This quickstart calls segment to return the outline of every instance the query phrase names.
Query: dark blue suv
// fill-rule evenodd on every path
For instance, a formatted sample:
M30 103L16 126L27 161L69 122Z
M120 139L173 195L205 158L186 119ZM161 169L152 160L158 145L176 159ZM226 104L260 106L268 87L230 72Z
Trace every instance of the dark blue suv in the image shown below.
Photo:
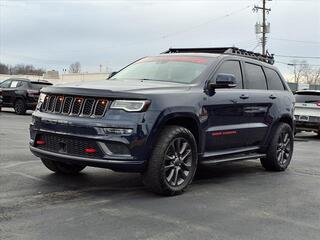
M287 168L291 160L293 149L293 120L294 98L282 76L276 68L272 66L273 57L258 54L235 48L195 48L191 49L171 49L158 56L142 58L124 68L105 81L75 83L44 88L42 92L30 126L31 139L30 144L31 151L40 158L48 169L61 174L76 174L88 166L107 168L117 171L134 172L141 172L144 184L151 190L159 194L172 195L182 193L191 182L199 165L204 166L229 161L252 159L259 159L266 170L282 171Z

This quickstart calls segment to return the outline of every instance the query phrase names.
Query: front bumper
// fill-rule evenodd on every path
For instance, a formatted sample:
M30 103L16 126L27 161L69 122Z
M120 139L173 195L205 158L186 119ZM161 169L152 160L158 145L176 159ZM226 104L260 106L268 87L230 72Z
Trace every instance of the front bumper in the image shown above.
M111 159L99 159L84 157L73 156L64 154L46 151L32 146L30 144L30 151L36 156L40 158L48 158L48 159L62 162L66 163L71 163L83 165L95 167L106 168L111 169L115 171L128 172L142 172L145 166L145 161L137 161L125 159L119 159L115 160Z
M130 116L116 116L115 112L111 115L107 115L103 118L97 119L62 116L43 113L36 111L33 116L33 121L30 126L30 149L33 154L41 158L47 158L58 161L75 163L89 166L107 168L117 171L132 172L140 172L144 170L148 156L151 147L146 144L149 134L149 129L152 128L151 123L144 120L144 113L130 114ZM132 129L132 133L128 134L115 134L105 133L103 128L128 128ZM92 154L84 151L84 149L93 148L97 151ZM38 145L38 140L44 141L45 145Z

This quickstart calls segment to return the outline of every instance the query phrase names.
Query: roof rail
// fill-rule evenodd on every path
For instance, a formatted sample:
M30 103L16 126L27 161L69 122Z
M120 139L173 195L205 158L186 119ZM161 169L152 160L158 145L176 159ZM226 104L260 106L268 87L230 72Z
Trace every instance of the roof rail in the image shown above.
M274 55L267 52L267 53L268 54L264 55L250 51L245 50L234 47L223 47L219 48L171 48L168 50L162 53L162 54L175 53L193 53L197 52L198 53L211 53L224 54L237 55L254 59L271 64L272 66L274 63Z

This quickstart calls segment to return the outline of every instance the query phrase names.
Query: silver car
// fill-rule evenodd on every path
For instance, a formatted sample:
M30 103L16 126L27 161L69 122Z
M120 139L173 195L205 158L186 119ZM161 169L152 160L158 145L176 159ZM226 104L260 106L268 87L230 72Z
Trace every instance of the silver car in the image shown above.
M320 137L320 90L300 90L302 91L297 91L295 94L296 101L295 108L295 113L296 133L302 131L312 131L317 132Z

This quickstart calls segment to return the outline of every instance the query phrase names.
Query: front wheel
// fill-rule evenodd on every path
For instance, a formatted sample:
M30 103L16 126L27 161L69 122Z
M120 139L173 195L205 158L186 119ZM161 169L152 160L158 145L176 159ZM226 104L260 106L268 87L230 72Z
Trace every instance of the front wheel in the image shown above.
M270 142L266 157L260 159L262 165L266 170L275 171L284 171L290 164L293 152L293 141L294 141L292 128L288 124L284 123L279 123Z
M26 105L24 101L20 99L19 99L15 102L14 107L14 109L16 113L16 114L20 115L24 115L26 112Z
M56 173L61 174L68 174L72 175L77 174L85 168L87 166L81 165L64 163L56 161L51 160L49 159L41 158L42 163L50 170Z
M182 193L192 181L197 167L197 147L195 139L191 132L187 129L179 126L167 126L161 133L152 153L151 157L149 160L147 170L142 175L144 184L152 191L158 194L169 196Z

